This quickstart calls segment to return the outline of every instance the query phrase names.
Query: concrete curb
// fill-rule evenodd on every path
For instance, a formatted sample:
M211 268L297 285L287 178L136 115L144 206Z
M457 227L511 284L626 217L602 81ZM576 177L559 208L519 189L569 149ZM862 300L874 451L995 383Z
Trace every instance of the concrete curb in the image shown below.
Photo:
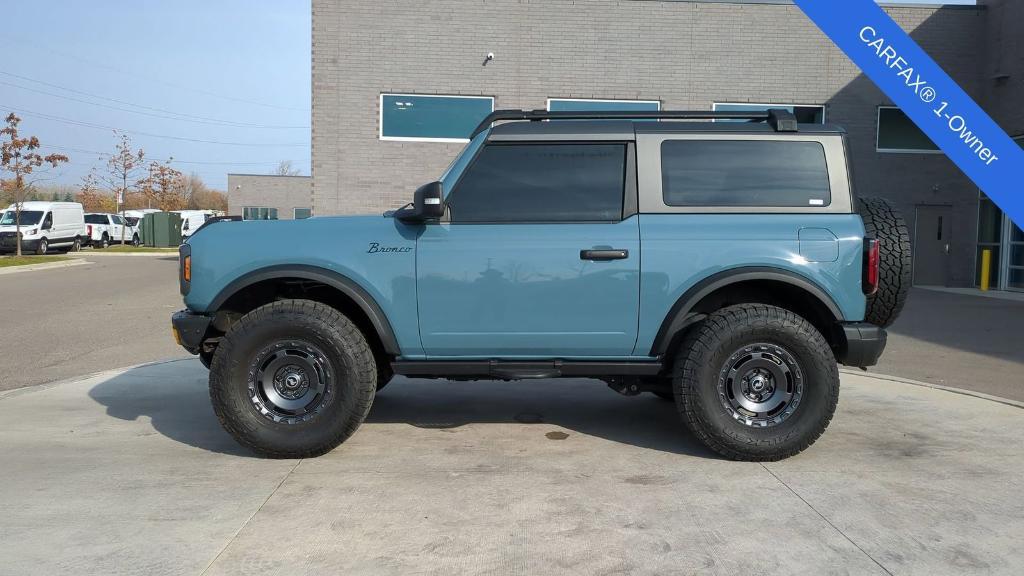
M839 373L928 388L967 396L1024 409L1024 402L1009 399L963 389L935 384L888 375L866 372L854 369L840 368ZM0 391L0 400L19 395L48 389L65 384L91 379L109 374L114 375L138 368L179 362L194 361L195 357L176 358L142 363L68 378L52 382L28 386L4 391Z
M935 384L893 376L862 371L854 369L840 368L840 373L873 378L886 381L918 386L973 397L998 403L1018 408L1024 409L1024 402L1018 401L954 387Z
M196 359L196 357L191 357L187 358L177 358L148 362L100 371L84 375L76 376L50 382L20 387L8 390L0 391L0 401L13 397L54 388L62 385L75 383L99 377L108 376L115 376L134 369L145 367L185 361L191 361Z
M89 251L80 253L84 256L89 257L93 256L108 257L157 257L178 256L178 252L174 250L163 252L113 252L95 251L91 250Z
M0 275L11 274L15 273L42 270L55 269L90 264L92 263L80 258L75 258L68 261L54 262L49 263L33 264L0 268Z

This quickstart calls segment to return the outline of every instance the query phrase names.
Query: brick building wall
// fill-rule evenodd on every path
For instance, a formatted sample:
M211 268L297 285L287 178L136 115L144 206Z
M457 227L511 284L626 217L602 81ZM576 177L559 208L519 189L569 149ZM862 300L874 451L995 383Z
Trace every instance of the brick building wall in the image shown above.
M243 207L259 207L276 208L278 212L278 219L293 219L294 208L312 208L311 177L303 176L254 175L246 174L228 174L228 215L243 215Z
M386 0L313 0L313 67L312 156L314 210L318 214L372 213L405 204L417 186L437 178L463 145L379 140L379 95L384 92L494 96L496 108L543 108L551 97L660 100L664 109L711 109L713 102L764 102L827 105L827 119L849 129L856 175L861 193L895 199L913 225L916 204L952 205L954 231L950 284L967 285L973 281L978 191L942 154L882 154L875 151L877 106L892 104L795 6L785 4L634 0L435 0L427 3ZM988 50L982 41L990 26L984 7L891 7L886 9L974 98L985 97L977 65ZM482 65L489 51L496 59Z

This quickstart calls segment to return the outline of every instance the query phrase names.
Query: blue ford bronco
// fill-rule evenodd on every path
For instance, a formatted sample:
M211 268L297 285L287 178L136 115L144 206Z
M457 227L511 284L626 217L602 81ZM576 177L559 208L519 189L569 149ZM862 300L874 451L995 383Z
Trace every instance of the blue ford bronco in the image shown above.
M909 285L910 247L906 225L886 201L855 196L844 131L835 126L798 124L788 111L742 113L497 111L488 116L440 179L416 189L412 204L381 216L321 217L298 221L210 221L180 248L180 287L186 307L171 318L177 342L208 366L211 401L221 423L241 444L270 457L310 457L330 451L356 431L377 395L395 376L456 379L596 378L626 396L649 392L675 403L684 425L712 450L736 460L777 460L799 453L821 436L836 410L839 388L838 365L873 366L886 346L886 328L901 311Z

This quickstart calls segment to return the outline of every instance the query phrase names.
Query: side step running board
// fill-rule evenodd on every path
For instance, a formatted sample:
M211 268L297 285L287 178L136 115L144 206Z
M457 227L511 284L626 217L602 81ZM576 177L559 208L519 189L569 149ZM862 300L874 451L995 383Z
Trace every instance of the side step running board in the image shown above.
M391 364L394 373L409 376L442 378L455 377L483 378L509 380L569 377L642 376L656 375L662 370L661 363L652 361L642 362L566 361L562 360L544 361L522 361L480 360L478 361L396 361Z

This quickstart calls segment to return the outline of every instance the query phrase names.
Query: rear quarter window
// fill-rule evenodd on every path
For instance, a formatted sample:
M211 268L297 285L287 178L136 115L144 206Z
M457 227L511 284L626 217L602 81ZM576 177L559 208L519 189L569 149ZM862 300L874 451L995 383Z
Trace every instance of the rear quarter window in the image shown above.
M769 140L666 140L661 144L662 191L665 204L669 206L756 207L823 207L831 204L831 194L824 146L817 142Z

